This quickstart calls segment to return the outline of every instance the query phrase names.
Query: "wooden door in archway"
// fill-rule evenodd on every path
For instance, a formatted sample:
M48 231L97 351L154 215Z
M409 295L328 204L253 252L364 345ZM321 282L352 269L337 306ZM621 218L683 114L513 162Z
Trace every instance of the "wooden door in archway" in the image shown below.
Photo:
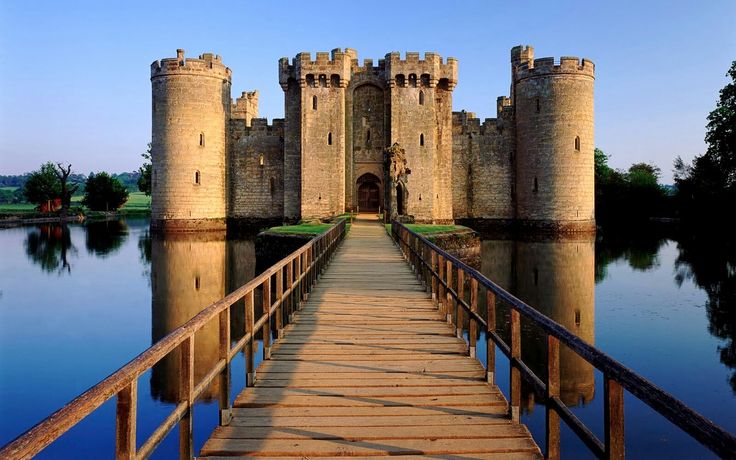
M376 182L364 182L358 186L358 204L360 212L378 212L380 203L379 194L379 188Z

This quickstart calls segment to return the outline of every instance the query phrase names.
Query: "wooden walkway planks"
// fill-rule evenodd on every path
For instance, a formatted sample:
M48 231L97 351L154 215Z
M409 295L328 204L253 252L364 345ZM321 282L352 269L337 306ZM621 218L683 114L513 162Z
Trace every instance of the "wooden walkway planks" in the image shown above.
M216 429L201 451L201 456L210 458L233 457L379 457L390 455L474 458L541 458L540 452L525 426L512 422L506 417L507 403L497 388L484 382L485 371L477 361L468 357L465 343L454 335L453 328L445 322L380 224L361 218L354 223L349 235L281 340L273 347L271 359L263 362L257 370L256 386L245 390L236 398L231 424Z

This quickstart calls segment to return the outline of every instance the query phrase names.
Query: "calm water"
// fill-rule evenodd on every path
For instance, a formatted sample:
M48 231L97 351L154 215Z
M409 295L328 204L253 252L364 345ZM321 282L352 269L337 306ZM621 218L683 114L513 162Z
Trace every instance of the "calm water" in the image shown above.
M103 378L215 300L253 277L261 268L256 260L254 240L245 238L226 239L224 235L150 238L147 219L62 227L48 225L0 230L0 444L6 443ZM732 432L736 431L736 312L736 254L733 243L710 237L684 239L654 231L625 236L556 241L483 240L480 269L505 287ZM631 458L701 458L708 453L627 394L627 451ZM113 399L47 449L40 458L112 458L114 443L114 403ZM561 357L563 400L602 438L602 375L563 349ZM176 356L171 356L139 379L138 426L139 445L169 413L178 395ZM199 449L217 422L217 388L211 388L195 410L195 448ZM196 337L195 378L201 377L217 356L217 332L206 330ZM543 375L544 340L531 328L524 325L523 359ZM540 444L544 439L544 412L529 392L524 399L524 419ZM587 458L587 450L563 427L563 454L568 458ZM153 457L176 457L177 433L175 429ZM243 363L241 358L233 363L233 394L243 388ZM507 391L508 366L499 355L497 372L500 386ZM243 332L233 329L234 339Z

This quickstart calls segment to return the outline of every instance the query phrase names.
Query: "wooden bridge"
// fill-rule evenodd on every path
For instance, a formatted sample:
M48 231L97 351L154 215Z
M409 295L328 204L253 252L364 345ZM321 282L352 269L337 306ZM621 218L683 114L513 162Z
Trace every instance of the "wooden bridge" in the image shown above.
M116 397L116 459L147 458L174 427L178 425L180 458L194 458L192 417L195 402L215 379L219 379L220 422L199 453L203 458L261 457L298 458L425 456L444 458L537 458L543 455L525 426L519 423L522 378L529 384L546 409L545 458L560 458L560 422L564 422L598 458L624 458L624 390L636 397L719 456L736 459L736 438L659 388L590 345L401 224L392 223L393 241L376 220L358 219L347 234L345 219L232 293L208 307L119 370L1 449L0 458L31 458L112 397ZM562 344L603 372L604 440L600 440L559 398L560 382L559 353ZM136 442L137 379L176 348L181 352L180 402L144 442ZM542 381L521 359L521 317L547 334L547 374ZM219 360L199 382L194 381L195 333L211 322L219 323ZM246 388L231 407L231 362L243 350L246 362ZM508 403L495 384L496 346L508 359L510 379ZM496 306L503 305L509 310L509 344L496 331ZM235 341L231 336L231 313L236 307L245 311L245 335ZM476 341L485 339L486 369L476 359ZM255 370L255 340L263 339L263 363ZM262 314L256 319L255 299L260 297Z
M509 420L506 401L497 388L487 383L485 370L477 360L469 357L466 342L457 338L455 329L439 311L383 227L376 221L358 220L353 224L349 235L320 279L271 353L271 358L257 369L254 387L246 389L235 401L230 424L216 429L201 451L202 457L234 455L283 456L306 457L408 455L455 455L478 454L483 458L502 453L504 458L540 458L540 452L525 426Z

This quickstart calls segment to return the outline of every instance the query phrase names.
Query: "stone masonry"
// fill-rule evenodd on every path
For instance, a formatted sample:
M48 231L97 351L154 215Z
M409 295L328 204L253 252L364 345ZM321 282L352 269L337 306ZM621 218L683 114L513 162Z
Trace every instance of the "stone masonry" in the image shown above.
M568 57L535 59L532 46L518 46L511 50L511 94L496 100L496 118L479 121L471 111L452 112L452 92L457 83L457 60L432 53L390 53L375 63L369 58L360 63L355 50L347 49L312 55L306 51L278 62L278 77L285 96L285 119L270 123L258 117L258 91L245 92L233 102L230 95L230 71L217 55L204 54L197 59L187 59L179 49L176 57L154 62L151 67L153 98L153 173L152 228L179 231L223 228L227 220L257 224L267 221L286 222L329 218L349 210L382 211L406 221L539 228L557 231L588 231L594 229L593 118L594 64L588 60ZM386 149L396 144L406 152L406 176L390 190L385 190Z

